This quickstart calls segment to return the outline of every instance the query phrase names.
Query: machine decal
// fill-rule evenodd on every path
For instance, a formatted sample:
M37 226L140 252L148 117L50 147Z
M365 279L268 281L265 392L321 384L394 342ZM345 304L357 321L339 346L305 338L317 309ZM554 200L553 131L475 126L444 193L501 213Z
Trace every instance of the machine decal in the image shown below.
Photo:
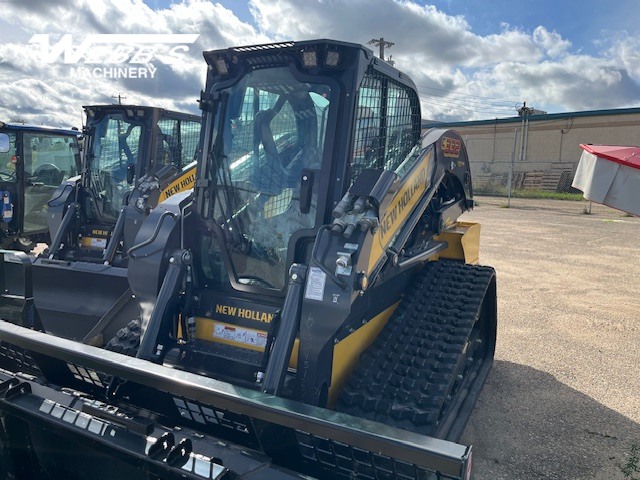
M259 330L243 327L229 323L222 322L198 317L196 323L196 338L207 341L212 341L258 351L264 351L268 335L266 331Z
M169 185L161 192L159 202L160 203L165 200L177 193L192 188L195 180L195 166L184 173L184 174Z
M110 240L111 232L105 229L99 228L90 228L90 234L83 236L80 241L80 245L84 248L97 250L101 250L106 248L109 238Z
M373 241L371 254L369 262L369 272L372 270L398 231L398 228L402 226L409 215L426 190L428 185L428 178L429 164L433 153L430 150L417 164L409 175L406 176L402 184L388 208L384 213L380 221L380 228L376 233Z
M10 192L5 191L1 193L2 195L2 220L6 223L10 223L13 218L13 205L11 201Z
M238 343L257 346L264 348L266 344L267 336L265 332L258 331L237 327L228 324L214 323L214 327L213 336L217 338L223 339Z
M85 248L96 249L102 249L106 248L107 242L107 238L83 237L81 240L81 246Z
M445 157L459 158L461 150L461 141L458 139L451 138L446 136L442 138L441 144L441 148L443 153Z
M274 313L270 313L244 308L233 306L217 304L215 308L216 313L228 316L253 320L266 323L270 323L273 319L275 315Z
M324 297L325 286L326 282L326 275L320 268L316 267L311 267L309 270L305 294L305 298L312 300L322 301Z

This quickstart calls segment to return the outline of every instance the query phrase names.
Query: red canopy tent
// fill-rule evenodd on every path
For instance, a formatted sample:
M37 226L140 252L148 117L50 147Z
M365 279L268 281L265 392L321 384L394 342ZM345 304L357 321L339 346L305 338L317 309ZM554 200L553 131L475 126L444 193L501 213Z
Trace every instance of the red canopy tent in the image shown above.
M636 215L640 215L640 147L592 145L588 144L580 144L583 151L572 185L573 187L583 191L586 199L599 203Z

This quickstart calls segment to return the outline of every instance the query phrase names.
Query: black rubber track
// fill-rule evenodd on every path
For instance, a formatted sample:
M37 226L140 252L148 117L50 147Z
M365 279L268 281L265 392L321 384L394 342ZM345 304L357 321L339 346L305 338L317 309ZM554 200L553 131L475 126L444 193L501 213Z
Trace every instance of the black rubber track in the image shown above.
M458 389L470 367L472 355L478 363L482 357L483 342L476 341L482 334L473 328L481 314L483 300L495 274L492 268L445 261L427 263L416 277L412 286L376 340L362 355L358 366L349 379L335 404L338 411L431 436L435 435L447 412L447 406L455 402Z
M105 349L130 356L134 357L137 353L140 344L141 328L140 319L131 320L128 325L120 329L113 338L109 341L105 347Z

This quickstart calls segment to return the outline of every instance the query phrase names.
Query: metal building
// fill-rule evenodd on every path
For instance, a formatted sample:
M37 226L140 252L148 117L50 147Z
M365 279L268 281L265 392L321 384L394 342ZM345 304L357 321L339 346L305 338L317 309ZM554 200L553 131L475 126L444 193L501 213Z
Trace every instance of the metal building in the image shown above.
M488 120L448 123L429 121L422 121L423 130L435 127L453 128L459 132L466 142L474 180L474 186L477 193L505 193L511 179L513 189L536 190L555 192L572 192L571 181L582 152L581 143L620 145L640 145L640 108L627 108L548 114L530 114L521 116ZM513 155L513 175L509 176Z

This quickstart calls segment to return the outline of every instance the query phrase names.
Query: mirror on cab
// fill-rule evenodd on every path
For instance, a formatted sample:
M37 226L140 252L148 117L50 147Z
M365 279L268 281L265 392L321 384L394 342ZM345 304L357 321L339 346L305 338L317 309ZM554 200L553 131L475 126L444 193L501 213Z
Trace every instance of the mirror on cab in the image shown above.
M0 133L0 153L5 153L9 152L10 148L10 142L9 135L5 133Z

